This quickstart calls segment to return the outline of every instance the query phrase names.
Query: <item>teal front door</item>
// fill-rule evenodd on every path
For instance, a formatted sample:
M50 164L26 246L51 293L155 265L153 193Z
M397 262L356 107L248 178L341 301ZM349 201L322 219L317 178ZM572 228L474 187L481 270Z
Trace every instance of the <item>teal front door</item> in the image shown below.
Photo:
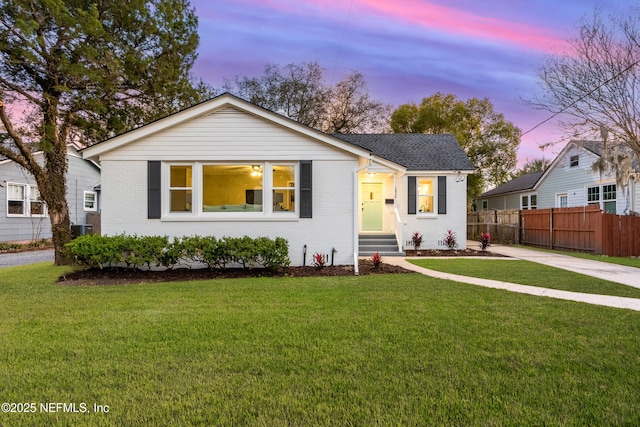
M384 204L382 187L382 183L363 183L361 188L362 192L362 231L383 231L383 208Z

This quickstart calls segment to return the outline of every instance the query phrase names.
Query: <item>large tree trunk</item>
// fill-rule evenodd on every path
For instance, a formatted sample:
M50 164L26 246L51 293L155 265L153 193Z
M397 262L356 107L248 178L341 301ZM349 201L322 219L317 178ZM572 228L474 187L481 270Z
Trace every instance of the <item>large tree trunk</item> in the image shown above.
M55 265L67 265L71 264L72 260L68 253L65 249L65 245L71 241L70 220L68 209L65 202L62 209L54 211L49 210L54 248L55 252Z
M47 204L51 225L53 242L55 251L55 265L68 265L73 261L66 252L65 245L71 241L70 217L67 200L66 181L67 167L67 147L60 139L56 139L54 144L44 152L46 162L44 171L39 170L40 174L35 177L41 192L41 196Z

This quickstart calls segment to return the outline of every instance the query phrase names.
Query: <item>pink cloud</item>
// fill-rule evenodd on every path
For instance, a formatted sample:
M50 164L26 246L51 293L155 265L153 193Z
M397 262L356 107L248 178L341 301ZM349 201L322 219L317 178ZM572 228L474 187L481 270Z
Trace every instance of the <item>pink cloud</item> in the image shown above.
M558 36L548 29L529 25L519 22L475 14L463 9L444 6L431 2L416 0L404 0L400 2L389 0L360 0L360 4L387 16L392 16L399 20L424 27L457 35L494 41L501 43L516 44L524 47L542 51L548 51L553 48L557 48L565 44L565 40Z

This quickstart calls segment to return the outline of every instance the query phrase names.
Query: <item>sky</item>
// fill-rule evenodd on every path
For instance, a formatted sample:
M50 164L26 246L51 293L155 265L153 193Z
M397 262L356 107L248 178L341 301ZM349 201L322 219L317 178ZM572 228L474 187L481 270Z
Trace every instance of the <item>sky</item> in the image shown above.
M531 100L539 90L536 74L546 56L566 50L566 41L575 35L578 21L599 7L605 14L618 13L636 2L628 0L294 0L190 0L199 18L200 46L192 74L220 90L224 82L238 75L261 76L266 64L286 64L317 61L324 67L328 83L335 84L346 74L356 70L364 74L372 97L396 106L406 103L420 103L422 99L438 92L455 94L459 99L489 98L496 111L525 132L518 153L519 164L542 157L552 160L562 147L560 143L542 151L539 145L567 140L567 134L552 120L531 131L536 125L549 118L550 113L533 109L522 100Z

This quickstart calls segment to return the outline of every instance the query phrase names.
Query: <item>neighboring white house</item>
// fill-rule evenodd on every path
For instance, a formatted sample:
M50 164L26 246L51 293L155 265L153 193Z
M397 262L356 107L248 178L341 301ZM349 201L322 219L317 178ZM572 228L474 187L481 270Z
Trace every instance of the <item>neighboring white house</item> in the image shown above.
M34 241L51 238L51 227L46 204L42 201L34 177L23 168L14 162L5 158L0 161L0 205L4 207L0 217L0 242L13 242ZM100 168L93 162L82 159L75 146L69 145L67 151L68 168L67 179L67 201L72 224L87 224L86 216L88 212L97 212L99 200L96 188L100 183ZM39 162L42 158L42 152L33 153Z
M309 264L312 253L334 253L336 264L353 264L359 252L358 237L363 234L391 234L397 244L396 253L400 253L416 230L425 236L422 247L442 248L441 239L449 228L457 233L460 248L466 245L466 177L474 168L454 137L450 135L328 135L228 94L223 95L83 150L83 157L100 163L102 171L101 228L104 235L126 234L182 236L191 235L284 237L288 240L292 265Z
M593 170L593 164L601 158L603 146L602 142L586 141L570 141L547 169L542 173L535 173L522 176L484 193L477 198L476 205L477 210L498 209L535 209L569 207L576 207L590 205L599 205L601 210L620 215L627 215L640 211L640 188L636 182L636 173L632 174L627 186L622 189L616 184L615 173L602 174Z

